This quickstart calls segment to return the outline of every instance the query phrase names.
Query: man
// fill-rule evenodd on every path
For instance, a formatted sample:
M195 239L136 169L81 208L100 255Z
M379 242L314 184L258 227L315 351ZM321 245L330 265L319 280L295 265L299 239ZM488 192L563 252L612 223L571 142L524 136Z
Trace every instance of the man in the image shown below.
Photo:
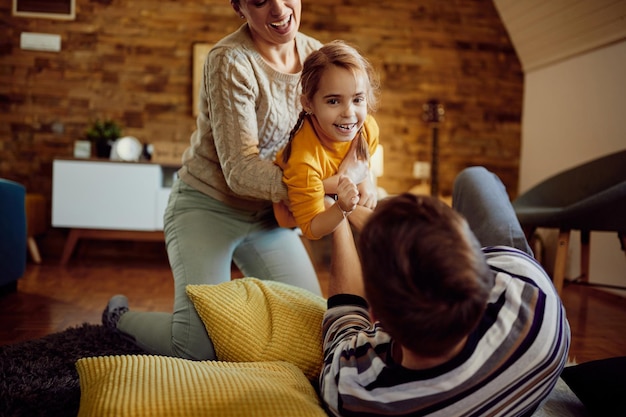
M480 167L463 170L455 182L452 209L434 198L404 194L381 202L359 236L358 244L359 258L346 221L333 235L334 256L329 287L328 309L323 320L324 365L320 379L322 398L329 413L336 416L368 415L509 416L529 416L554 387L566 361L570 340L570 331L561 302L548 276L534 259L503 185L495 175Z

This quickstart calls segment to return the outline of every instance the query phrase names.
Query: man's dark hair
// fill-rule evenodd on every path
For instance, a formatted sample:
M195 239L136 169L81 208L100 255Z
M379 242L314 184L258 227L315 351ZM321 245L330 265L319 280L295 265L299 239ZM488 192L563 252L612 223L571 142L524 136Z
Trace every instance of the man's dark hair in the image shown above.
M359 236L358 247L361 260L366 297L375 317L394 340L419 355L434 357L444 354L454 347L475 328L485 310L490 290L493 284L493 274L487 264L478 242L463 217L438 199L407 193L381 201Z

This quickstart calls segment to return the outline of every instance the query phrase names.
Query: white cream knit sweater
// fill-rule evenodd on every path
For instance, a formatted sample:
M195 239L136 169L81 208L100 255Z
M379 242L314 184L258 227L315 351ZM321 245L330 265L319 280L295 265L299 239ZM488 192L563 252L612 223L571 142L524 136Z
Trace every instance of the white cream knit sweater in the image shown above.
M199 112L196 131L192 134L190 146L183 155L183 165L179 172L181 180L202 192L234 207L257 210L269 207L271 203L287 199L287 192L282 180L282 172L273 162L276 154L285 144L301 110L299 82L300 73L287 74L271 69L255 48L246 23L240 28L217 43L207 55L200 89ZM321 47L320 42L299 32L296 37L297 50L302 63L310 52Z

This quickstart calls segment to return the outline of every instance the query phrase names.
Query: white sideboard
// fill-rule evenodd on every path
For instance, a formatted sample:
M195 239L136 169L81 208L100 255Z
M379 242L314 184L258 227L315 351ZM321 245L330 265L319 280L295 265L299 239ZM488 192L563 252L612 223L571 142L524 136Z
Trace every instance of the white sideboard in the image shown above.
M168 166L152 163L99 160L61 159L53 161L52 206L52 227L71 228L61 261L62 265L68 261L78 238L148 240L162 240L163 216L172 183L177 167Z

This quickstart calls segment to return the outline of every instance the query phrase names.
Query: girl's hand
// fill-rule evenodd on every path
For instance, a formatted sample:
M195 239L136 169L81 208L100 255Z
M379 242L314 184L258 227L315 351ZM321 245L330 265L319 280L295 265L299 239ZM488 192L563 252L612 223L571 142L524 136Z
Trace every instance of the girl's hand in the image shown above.
M338 180L337 197L337 203L342 210L349 212L353 211L359 201L359 193L358 189L356 185L348 176L344 175L340 175Z

